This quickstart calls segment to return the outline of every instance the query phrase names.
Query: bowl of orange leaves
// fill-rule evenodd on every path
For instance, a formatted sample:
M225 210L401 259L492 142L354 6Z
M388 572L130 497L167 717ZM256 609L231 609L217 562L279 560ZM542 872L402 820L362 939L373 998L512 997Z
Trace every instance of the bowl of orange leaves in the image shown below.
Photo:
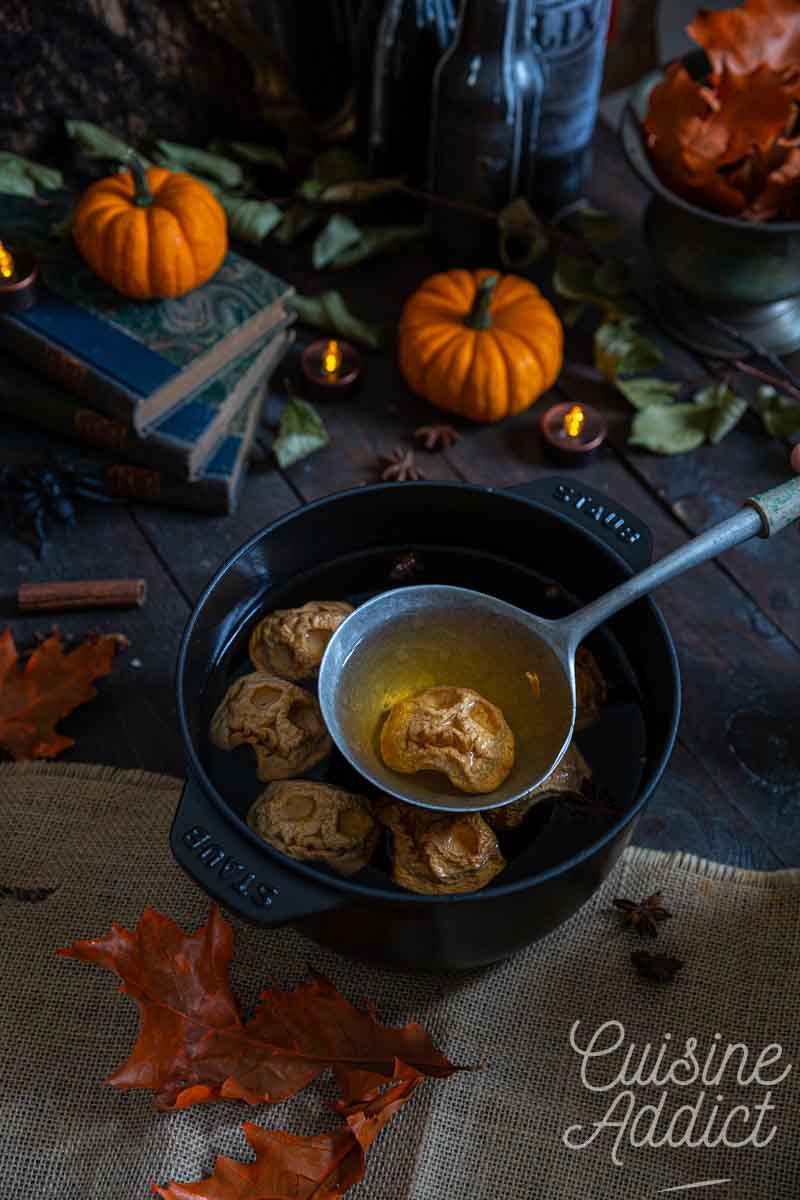
M700 9L686 30L700 49L645 76L636 87L623 116L620 135L628 161L653 195L644 218L644 239L669 289L660 299L675 333L705 351L742 354L743 339L780 355L800 348L800 4L795 0L747 0L741 8L712 12Z

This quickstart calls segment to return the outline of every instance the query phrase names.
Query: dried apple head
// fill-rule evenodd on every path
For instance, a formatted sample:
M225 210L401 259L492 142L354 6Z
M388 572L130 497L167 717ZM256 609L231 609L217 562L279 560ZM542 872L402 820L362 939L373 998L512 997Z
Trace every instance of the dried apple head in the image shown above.
M368 864L373 854L380 835L380 828L362 797L326 784L305 780L272 782L250 808L247 819L250 826L267 842L293 859L323 862L343 876L351 876Z
M352 605L337 601L312 601L298 608L277 610L264 618L253 629L249 643L249 654L255 668L293 680L316 676L325 650L332 635L338 627L353 610Z
M383 761L390 769L407 774L425 770L441 771L461 791L480 794L492 792L502 784L514 766L514 736L501 710L472 689L437 685L395 704L389 712L380 733L380 750Z
M506 863L493 832L478 813L446 815L394 801L381 801L374 807L378 820L390 830L392 841L392 879L400 886L420 894L437 895L473 892L484 887L504 869Z
M487 811L483 815L487 821L494 829L504 831L516 828L523 822L532 808L542 802L569 793L581 793L584 785L592 779L592 771L574 740L558 765L544 781L525 795L503 807Z
M212 718L210 733L212 743L220 749L229 750L241 745L252 745L256 757L258 778L265 781L288 778L308 770L330 752L332 744L315 698L301 687L269 674L257 672L239 678L230 686Z

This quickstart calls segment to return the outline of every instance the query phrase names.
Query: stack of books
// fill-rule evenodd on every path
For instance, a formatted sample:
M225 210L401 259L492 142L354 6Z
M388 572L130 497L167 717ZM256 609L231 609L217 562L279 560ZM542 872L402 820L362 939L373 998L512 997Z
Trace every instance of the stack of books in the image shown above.
M231 250L212 280L176 300L132 301L111 290L88 269L68 238L55 245L48 235L54 212L18 198L0 197L0 236L7 245L27 248L37 255L40 275L36 303L23 313L0 313L0 411L104 450L109 461L106 478L115 494L223 514L235 508L270 377L279 364L293 335L287 301L293 289L263 268Z

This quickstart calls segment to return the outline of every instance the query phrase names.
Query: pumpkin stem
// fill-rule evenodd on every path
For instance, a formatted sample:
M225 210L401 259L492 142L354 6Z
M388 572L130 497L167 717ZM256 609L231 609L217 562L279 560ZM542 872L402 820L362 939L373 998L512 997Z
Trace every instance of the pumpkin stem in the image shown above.
M133 200L134 204L140 207L146 207L153 203L154 198L149 186L145 169L138 157L132 154L127 162L134 181L134 195Z
M489 275L479 284L476 293L471 310L465 318L464 323L467 327L477 330L483 330L489 328L492 324L492 319L489 311L498 279L498 275Z

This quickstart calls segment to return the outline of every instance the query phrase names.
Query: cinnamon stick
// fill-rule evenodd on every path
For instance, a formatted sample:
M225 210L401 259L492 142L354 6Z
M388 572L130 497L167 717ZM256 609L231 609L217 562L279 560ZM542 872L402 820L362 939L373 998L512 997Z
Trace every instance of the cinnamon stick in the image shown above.
M144 579L126 579L86 580L64 582L24 583L20 586L17 599L20 610L24 612L37 612L61 610L81 610L99 608L112 608L117 609L139 607L144 603L146 596L146 583Z

